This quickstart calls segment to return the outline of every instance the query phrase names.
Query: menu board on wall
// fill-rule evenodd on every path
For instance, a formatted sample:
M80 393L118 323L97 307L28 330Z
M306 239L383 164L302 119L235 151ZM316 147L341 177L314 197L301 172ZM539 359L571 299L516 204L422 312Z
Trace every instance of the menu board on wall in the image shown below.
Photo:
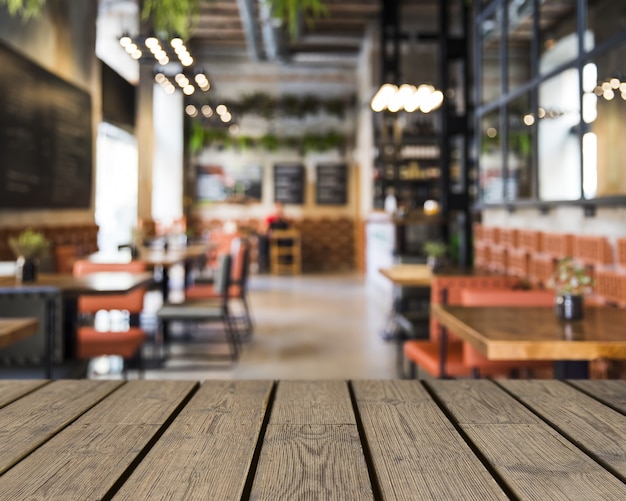
M316 188L316 203L319 205L345 205L347 201L348 182L347 177L347 166L344 164L321 164L316 166L316 175L317 179Z
M0 208L23 209L54 208L89 208L91 200L92 170L92 151L91 98L88 93L63 80L0 43L0 169Z
M304 203L305 177L305 172L303 164L278 164L274 166L274 201L286 204L296 204L300 205Z

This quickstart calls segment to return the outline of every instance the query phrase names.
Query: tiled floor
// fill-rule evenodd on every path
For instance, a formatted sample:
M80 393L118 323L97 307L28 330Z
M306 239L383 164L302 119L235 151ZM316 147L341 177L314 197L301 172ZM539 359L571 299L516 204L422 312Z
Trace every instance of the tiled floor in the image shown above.
M208 342L218 334L203 328L192 336L192 342L183 342L174 346L174 355L163 369L147 370L145 378L208 379L294 379L366 378L383 379L396 377L396 344L382 340L380 334L391 299L379 290L366 285L362 277L354 274L347 275L253 276L250 281L250 299L256 326L255 335L244 344L240 360L231 366L209 361L202 353L223 352L226 346L221 343Z

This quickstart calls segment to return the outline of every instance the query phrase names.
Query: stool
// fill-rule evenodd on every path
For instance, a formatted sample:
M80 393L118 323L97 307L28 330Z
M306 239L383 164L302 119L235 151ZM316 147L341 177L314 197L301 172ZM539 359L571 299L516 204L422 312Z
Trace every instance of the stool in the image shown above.
M299 230L288 229L286 230L272 230L269 235L270 261L270 270L272 274L280 274L284 273L293 274L301 274L301 240Z

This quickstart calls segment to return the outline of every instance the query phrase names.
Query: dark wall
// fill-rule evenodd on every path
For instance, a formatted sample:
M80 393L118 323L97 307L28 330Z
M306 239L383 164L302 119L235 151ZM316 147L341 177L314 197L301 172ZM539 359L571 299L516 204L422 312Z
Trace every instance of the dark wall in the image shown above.
M134 130L135 126L136 112L136 88L122 77L114 70L104 63L102 63L102 106L103 120L124 128Z

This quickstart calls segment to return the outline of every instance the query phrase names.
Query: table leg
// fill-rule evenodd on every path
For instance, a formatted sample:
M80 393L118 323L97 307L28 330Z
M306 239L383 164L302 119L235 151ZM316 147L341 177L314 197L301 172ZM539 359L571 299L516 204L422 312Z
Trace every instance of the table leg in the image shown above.
M589 379L589 365L588 361L573 361L568 360L564 361L554 361L554 375L555 379Z
M77 340L76 338L79 325L78 324L78 309L77 298L73 297L63 298L63 322L64 344L64 359L67 360L76 358L77 348Z
M164 304L168 301L169 295L169 268L165 265L163 265L162 270L162 276L161 287L163 299Z

